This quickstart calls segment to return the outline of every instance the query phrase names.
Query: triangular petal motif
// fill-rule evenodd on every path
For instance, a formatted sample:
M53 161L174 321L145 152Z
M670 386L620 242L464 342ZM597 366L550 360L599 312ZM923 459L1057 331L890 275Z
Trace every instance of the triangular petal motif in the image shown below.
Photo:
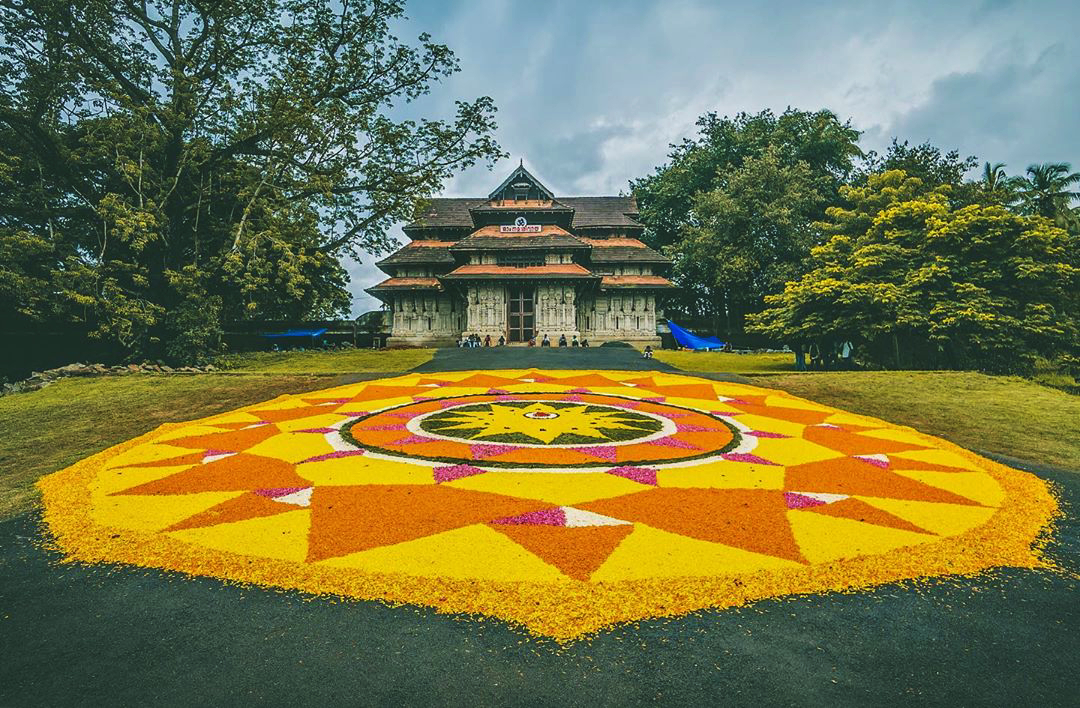
M570 577L582 581L587 581L592 573L597 569L632 530L633 525L614 525L577 527L530 525L491 525L492 528L502 533Z
M974 505L978 503L954 493L910 479L853 457L844 457L801 464L787 467L785 477L785 488L794 490L868 496Z
M454 488L446 485L360 485L317 487L312 497L312 515L308 560L313 562L379 546L389 545L476 523L488 522L494 519L550 508L550 503Z
M805 562L791 532L786 516L788 508L784 493L776 490L754 489L696 489L656 488L615 498L598 500L576 505L580 508L617 518L644 523L650 526L701 540L717 542L743 549L796 561Z
M298 475L292 464L279 459L240 453L189 468L172 475L115 493L128 495L184 494L213 491L242 491L271 488L311 486L309 482Z
M271 498L253 493L248 493L221 503L170 526L164 531L176 531L193 528L198 528L269 516L294 510L296 506L275 503Z

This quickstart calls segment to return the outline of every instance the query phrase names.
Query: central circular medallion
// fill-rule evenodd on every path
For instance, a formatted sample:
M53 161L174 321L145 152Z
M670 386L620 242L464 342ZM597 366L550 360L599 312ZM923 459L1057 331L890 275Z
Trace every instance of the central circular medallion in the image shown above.
M524 413L524 417L537 420L544 420L553 419L558 417L558 413L540 410L532 410Z
M665 425L669 420L660 415L640 413L626 408L585 402L550 400L503 400L452 407L419 417L417 424L419 430L440 437L468 441L496 442L535 446L574 446L603 444L641 439L662 431L675 432L674 424Z
M737 429L726 421L706 413L661 403L601 394L519 393L478 395L420 401L358 417L341 426L342 440L372 453L447 462L467 462L488 467L527 468L587 468L615 464L663 464L721 454L734 448L741 438Z

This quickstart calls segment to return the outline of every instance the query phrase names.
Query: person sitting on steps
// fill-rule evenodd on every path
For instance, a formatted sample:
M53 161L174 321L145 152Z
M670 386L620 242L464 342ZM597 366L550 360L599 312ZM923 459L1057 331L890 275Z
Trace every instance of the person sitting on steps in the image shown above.
M643 352L643 358L649 359L653 359L653 351L651 345L646 345L646 346Z
M565 334L561 334L559 339L558 346L562 348L563 347L567 347L567 340Z
M580 345L576 333L573 337L571 344L572 347L579 347Z
M542 339L541 346L544 347L549 347L551 346L549 338L547 334L544 334Z

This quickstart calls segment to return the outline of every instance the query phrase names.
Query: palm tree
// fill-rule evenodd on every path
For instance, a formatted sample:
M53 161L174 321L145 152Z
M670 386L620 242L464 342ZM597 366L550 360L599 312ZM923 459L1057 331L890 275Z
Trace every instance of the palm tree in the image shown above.
M996 163L992 165L990 162L986 162L984 166L983 181L986 191L992 193L1004 186L1008 178L1005 171L1005 163Z
M1080 172L1070 172L1071 168L1068 163L1044 163L1030 165L1027 170L1028 177L1023 178L1019 186L1019 195L1022 201L1022 208L1026 213L1040 215L1050 219L1061 226L1068 226L1076 217L1071 204L1075 199L1080 199L1080 192L1070 190L1070 187L1080 184Z
M981 182L982 190L987 197L992 201L1008 207L1014 206L1018 199L1017 191L1024 178L1007 175L1004 163L992 163L986 161Z

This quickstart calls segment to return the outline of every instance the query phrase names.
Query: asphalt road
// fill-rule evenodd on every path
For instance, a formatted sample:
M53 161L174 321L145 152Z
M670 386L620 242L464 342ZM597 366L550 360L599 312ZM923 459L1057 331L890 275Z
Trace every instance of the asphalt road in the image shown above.
M1080 692L1073 680L1080 654L1080 599L1075 572L1080 570L1080 473L1040 466L1031 470L1058 485L1070 516L1060 523L1049 553L1074 574L1005 570L973 579L942 579L916 586L888 585L869 592L802 596L764 601L742 609L701 612L674 620L643 621L564 647L532 638L500 621L440 615L426 609L324 599L130 567L62 565L53 552L41 549L39 520L27 515L0 524L0 706L147 705L500 705L773 704L1079 705ZM626 368L617 356L605 368Z
M583 348L564 347L535 347L506 346L502 347L458 348L438 349L432 359L414 370L433 372L477 369L481 370L531 368L544 369L576 369L649 370L676 371L674 367L655 359L645 359L641 352L628 346L603 346Z

